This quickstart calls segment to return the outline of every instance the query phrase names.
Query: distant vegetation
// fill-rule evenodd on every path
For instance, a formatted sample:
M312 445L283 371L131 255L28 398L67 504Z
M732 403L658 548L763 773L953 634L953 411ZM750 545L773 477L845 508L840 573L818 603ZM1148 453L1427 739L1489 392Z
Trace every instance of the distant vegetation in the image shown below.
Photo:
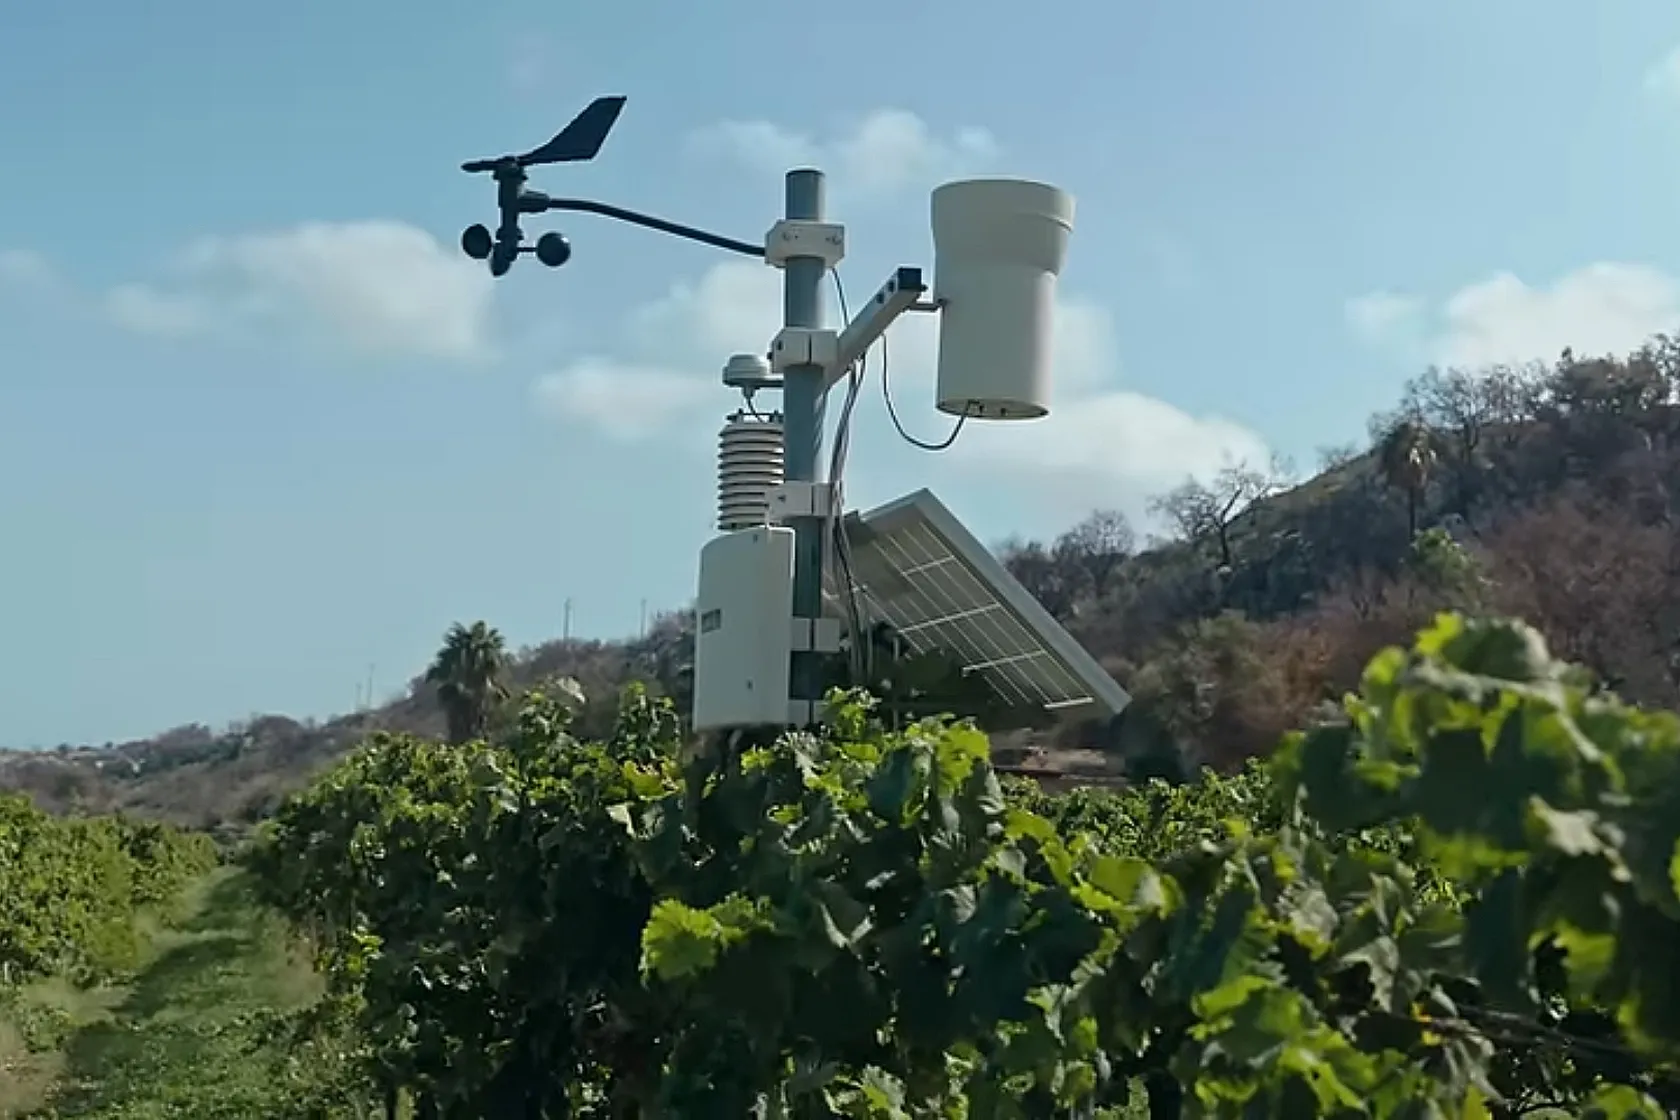
M1280 465L1235 463L1205 482L1188 482L1154 502L1172 537L1146 543L1120 514L1100 511L1052 542L1007 541L1000 550L1009 568L1137 698L1119 726L1069 723L1048 730L999 736L999 747L1093 748L1146 773L1175 774L1200 764L1231 770L1348 690L1377 649L1405 640L1442 608L1509 614L1530 619L1562 655L1589 666L1630 699L1667 708L1680 705L1680 546L1674 489L1680 469L1680 344L1662 337L1626 359L1563 357L1551 365L1471 371L1431 370L1408 385L1394 410L1373 418L1365 446L1325 449L1321 473L1299 484ZM590 737L609 733L620 688L637 679L686 710L693 639L686 614L657 616L646 634L630 642L558 641L518 652L474 644L467 626L454 668L439 662L390 705L318 724L265 715L224 731L189 725L145 741L22 755L0 753L0 780L51 808L124 809L237 834L375 730L458 738L479 732L492 678L512 696L560 678L576 679L588 699L577 726Z
M1103 513L1047 545L1015 541L1004 550L1010 568L1138 698L1122 740L1133 749L1158 737L1222 769L1270 749L1282 732L1352 687L1374 651L1403 640L1444 607L1517 615L1532 621L1564 655L1598 670L1606 682L1644 703L1680 707L1680 406L1680 345L1664 337L1627 359L1581 359L1567 353L1553 366L1468 372L1431 370L1408 385L1397 408L1372 419L1369 446L1326 450L1321 474L1291 487L1277 471L1237 465L1206 484L1188 483L1156 503L1179 531L1173 543L1139 550L1122 520Z

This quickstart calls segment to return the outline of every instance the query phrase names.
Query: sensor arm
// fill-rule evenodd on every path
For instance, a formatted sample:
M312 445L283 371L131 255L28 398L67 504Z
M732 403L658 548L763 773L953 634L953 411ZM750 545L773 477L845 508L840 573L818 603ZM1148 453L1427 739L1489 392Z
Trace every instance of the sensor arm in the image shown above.
M851 366L860 359L901 315L910 310L935 310L937 306L921 302L928 289L921 269L916 267L899 267L886 282L838 335L835 360L825 368L823 389L825 393L846 375Z
M638 212L592 200L572 198L554 198L535 192L527 192L521 199L520 211L528 213L559 211L590 213L676 236L742 255L762 259L765 255L764 247Z

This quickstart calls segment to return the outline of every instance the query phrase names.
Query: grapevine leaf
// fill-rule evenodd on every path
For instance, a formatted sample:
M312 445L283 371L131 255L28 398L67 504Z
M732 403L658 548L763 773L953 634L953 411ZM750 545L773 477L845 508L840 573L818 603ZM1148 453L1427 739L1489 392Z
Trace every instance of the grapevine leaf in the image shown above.
M1676 900L1680 900L1680 840L1677 840L1674 846L1672 855L1668 864L1668 871L1670 887Z
M1601 1088L1591 1096L1580 1114L1581 1120L1663 1120L1664 1112L1652 1098L1627 1085L1614 1085Z
M1607 851L1607 846L1598 834L1599 817L1589 809L1570 812L1557 810L1539 798L1530 798L1527 807L1529 829L1533 844L1566 856L1581 856L1598 855Z
M1507 1004L1533 1004L1534 994L1531 983L1527 937L1524 921L1521 875L1514 871L1507 871L1496 877L1466 911L1465 951L1470 972L1496 1001Z
M1128 905L1155 911L1163 910L1167 904L1167 895L1161 876L1145 861L1138 859L1127 859L1109 855L1100 855L1093 861L1088 873L1092 883L1112 898Z

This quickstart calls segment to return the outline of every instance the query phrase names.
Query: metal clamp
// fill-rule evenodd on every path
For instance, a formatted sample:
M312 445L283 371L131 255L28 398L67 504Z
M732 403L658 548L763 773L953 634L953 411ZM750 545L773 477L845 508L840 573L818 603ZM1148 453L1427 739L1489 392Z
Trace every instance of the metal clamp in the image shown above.
M827 369L836 362L839 351L839 333L831 329L786 327L779 331L772 341L769 354L770 367L775 373L783 373L792 366L817 365Z
M766 233L764 255L766 263L774 267L784 267L789 260L795 258L818 258L828 270L834 268L845 257L845 232L843 224L793 219L780 219Z
M829 483L788 481L771 488L768 497L768 516L772 524L783 524L792 519L829 517L836 506L836 487Z

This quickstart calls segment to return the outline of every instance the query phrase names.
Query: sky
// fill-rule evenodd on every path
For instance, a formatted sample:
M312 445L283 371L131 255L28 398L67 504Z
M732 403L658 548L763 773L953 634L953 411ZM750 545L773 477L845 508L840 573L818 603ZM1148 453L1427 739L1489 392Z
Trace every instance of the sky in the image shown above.
M841 275L855 303L901 264L932 265L927 191L948 178L997 173L1052 181L1077 196L1077 224L1057 295L1055 410L1041 422L970 425L950 451L933 456L898 440L872 384L857 412L847 502L866 507L928 485L984 540L1055 534L1098 506L1146 519L1148 497L1227 462L1285 454L1309 470L1317 447L1346 443L1421 370L1627 350L1680 320L1680 11L1662 0L1596 5L1550 0L1273 0L848 3L809 11L757 0L467 5L425 0L237 5L199 0L60 0L0 10L0 626L0 746L97 743L268 712L320 717L399 690L422 668L450 621L485 618L518 647L560 636L569 601L574 634L616 638L692 598L697 549L711 534L716 429L737 404L718 379L729 354L763 349L780 322L779 274L771 267L598 218L531 219L527 230L563 229L575 256L558 272L527 261L496 282L457 248L463 226L492 219L493 187L458 164L536 145L597 94L626 94L629 105L596 163L537 173L535 188L592 197L757 241L779 214L784 170L810 163L829 173L831 217L849 230ZM951 423L932 409L933 322L914 315L891 332L890 387L907 430L933 440Z

